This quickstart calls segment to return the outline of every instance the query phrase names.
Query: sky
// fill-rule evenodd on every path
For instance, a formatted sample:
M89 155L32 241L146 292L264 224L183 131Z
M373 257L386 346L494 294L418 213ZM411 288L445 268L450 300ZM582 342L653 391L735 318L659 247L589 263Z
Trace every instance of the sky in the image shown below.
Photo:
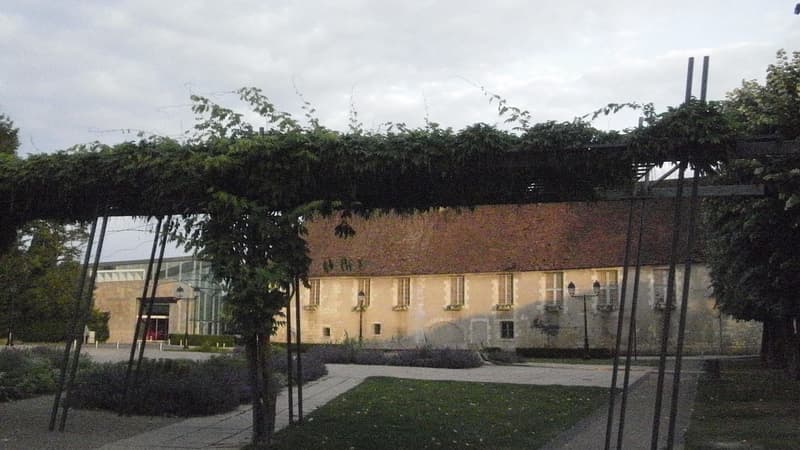
M721 99L745 79L762 79L777 50L800 51L800 16L793 15L795 0L725 1L637 1L501 0L487 1L275 0L245 1L101 1L3 0L0 4L0 112L10 117L19 129L21 155L53 152L96 140L108 144L136 139L139 132L181 138L194 122L189 95L201 95L228 106L239 106L232 91L245 86L259 87L281 109L302 118L302 98L312 104L323 126L346 130L351 107L366 129L378 130L386 121L421 126L426 119L458 130L476 122L503 125L481 87L530 112L534 122L574 119L612 102L653 102L658 112L683 100L687 57L696 56L696 74L703 55L710 55L709 100ZM112 224L103 260L139 259L149 255L148 231L152 226L140 221L117 219ZM603 129L622 129L636 125L636 115L631 112L612 117L599 117L593 125ZM181 254L173 247L167 254Z

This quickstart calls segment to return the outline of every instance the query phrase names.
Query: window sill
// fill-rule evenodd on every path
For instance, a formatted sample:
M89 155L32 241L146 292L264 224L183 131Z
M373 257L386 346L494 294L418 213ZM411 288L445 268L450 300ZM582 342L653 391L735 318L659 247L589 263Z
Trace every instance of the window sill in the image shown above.
M306 311L315 311L318 309L319 305L304 305L303 308Z
M354 306L352 310L352 311L357 312L362 312L367 310L368 308L368 306Z
M396 305L391 309L394 311L402 312L403 311L407 311L409 308L409 306L407 305Z
M493 308L497 311L511 311L513 308L513 304L496 304Z
M451 305L446 305L444 309L448 311L459 311L463 309L464 307L464 305L458 304L453 304Z

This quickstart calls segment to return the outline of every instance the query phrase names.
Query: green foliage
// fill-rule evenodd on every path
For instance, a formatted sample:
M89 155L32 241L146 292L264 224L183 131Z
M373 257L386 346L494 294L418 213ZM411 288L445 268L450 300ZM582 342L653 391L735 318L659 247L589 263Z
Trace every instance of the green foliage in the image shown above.
M13 329L14 335L21 340L37 342L50 342L63 340L67 333L67 325L74 311L74 292L80 273L80 266L77 260L80 254L79 243L86 238L83 228L42 221L33 221L23 228L13 248L8 252L0 255L0 325L4 330Z
M52 365L53 360L37 349L5 349L0 351L0 402L20 399L52 392L56 385L56 366Z
M108 322L110 318L110 313L93 310L89 319L86 324L90 330L95 332L95 340L102 343L107 341L109 337L109 333Z
M211 358L207 361L173 360L143 360L138 384L134 386L129 397L128 413L144 415L191 416L215 414L232 410L248 398L248 389L243 374L245 367L241 360ZM80 373L71 395L71 406L78 408L116 410L119 406L121 391L125 379L126 363L96 364L88 370Z
M273 448L284 449L309 448L382 448L405 449L443 448L540 448L560 432L566 430L600 406L607 397L607 389L586 387L544 386L393 379L387 378L369 378L361 384L310 414L302 427L291 427L277 433Z
M745 133L753 135L776 134L785 139L793 139L800 136L800 52L795 51L790 58L784 50L777 52L776 63L768 65L765 84L761 85L755 80L745 80L740 88L734 90L727 95L726 112L731 115L738 129Z
M3 114L0 114L0 155L15 155L19 146L18 129L14 127L13 123L8 117Z
M317 345L310 348L307 353L326 363L403 366L418 367L429 367L458 369L479 367L484 364L477 352L469 350L423 347L412 349L385 350L381 349L365 348L352 341L343 344L331 344Z
M800 306L795 297L800 288L800 260L795 249L800 248L800 158L796 156L784 156L734 161L722 167L718 181L724 183L765 184L768 196L752 199L715 199L706 201L704 211L709 234L706 240L706 247L716 299L722 311L741 319L769 320L796 317L800 316ZM800 53L795 52L791 61L782 50L777 57L778 63L768 66L765 86L753 81L744 81L742 87L729 94L725 109L737 130L750 133L778 133L787 138L800 137Z

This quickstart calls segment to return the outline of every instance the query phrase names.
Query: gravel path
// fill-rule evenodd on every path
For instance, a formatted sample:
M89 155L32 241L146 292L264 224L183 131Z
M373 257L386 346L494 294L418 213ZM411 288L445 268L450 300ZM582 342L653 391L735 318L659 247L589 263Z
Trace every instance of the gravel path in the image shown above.
M98 448L105 444L166 426L184 420L179 418L129 416L131 417L120 417L115 413L104 411L94 411L70 409L65 433L48 431L53 396L48 395L14 402L0 403L0 449L18 450L43 449L77 449Z

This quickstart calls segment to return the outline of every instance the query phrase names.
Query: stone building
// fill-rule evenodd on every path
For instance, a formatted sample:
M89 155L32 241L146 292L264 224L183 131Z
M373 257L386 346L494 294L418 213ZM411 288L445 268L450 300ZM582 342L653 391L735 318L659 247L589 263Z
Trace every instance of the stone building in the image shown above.
M413 215L388 215L348 219L357 235L343 240L333 234L340 218L316 219L308 223L308 240L311 252L310 288L302 289L302 337L305 342L336 342L361 337L371 345L388 346L436 345L462 347L581 347L584 339L583 304L586 300L589 346L612 348L616 331L628 210L625 202L559 203L477 207L471 210L440 209ZM673 207L671 201L652 201L646 212L641 261L642 265L635 344L640 353L656 353L664 314ZM690 282L686 348L690 353L757 352L760 338L760 324L734 321L715 310L708 272L698 251ZM683 266L677 266L677 293L683 288ZM632 296L633 271L630 267L628 297ZM569 296L568 283L576 285L576 297ZM593 295L593 282L599 282L599 295Z

